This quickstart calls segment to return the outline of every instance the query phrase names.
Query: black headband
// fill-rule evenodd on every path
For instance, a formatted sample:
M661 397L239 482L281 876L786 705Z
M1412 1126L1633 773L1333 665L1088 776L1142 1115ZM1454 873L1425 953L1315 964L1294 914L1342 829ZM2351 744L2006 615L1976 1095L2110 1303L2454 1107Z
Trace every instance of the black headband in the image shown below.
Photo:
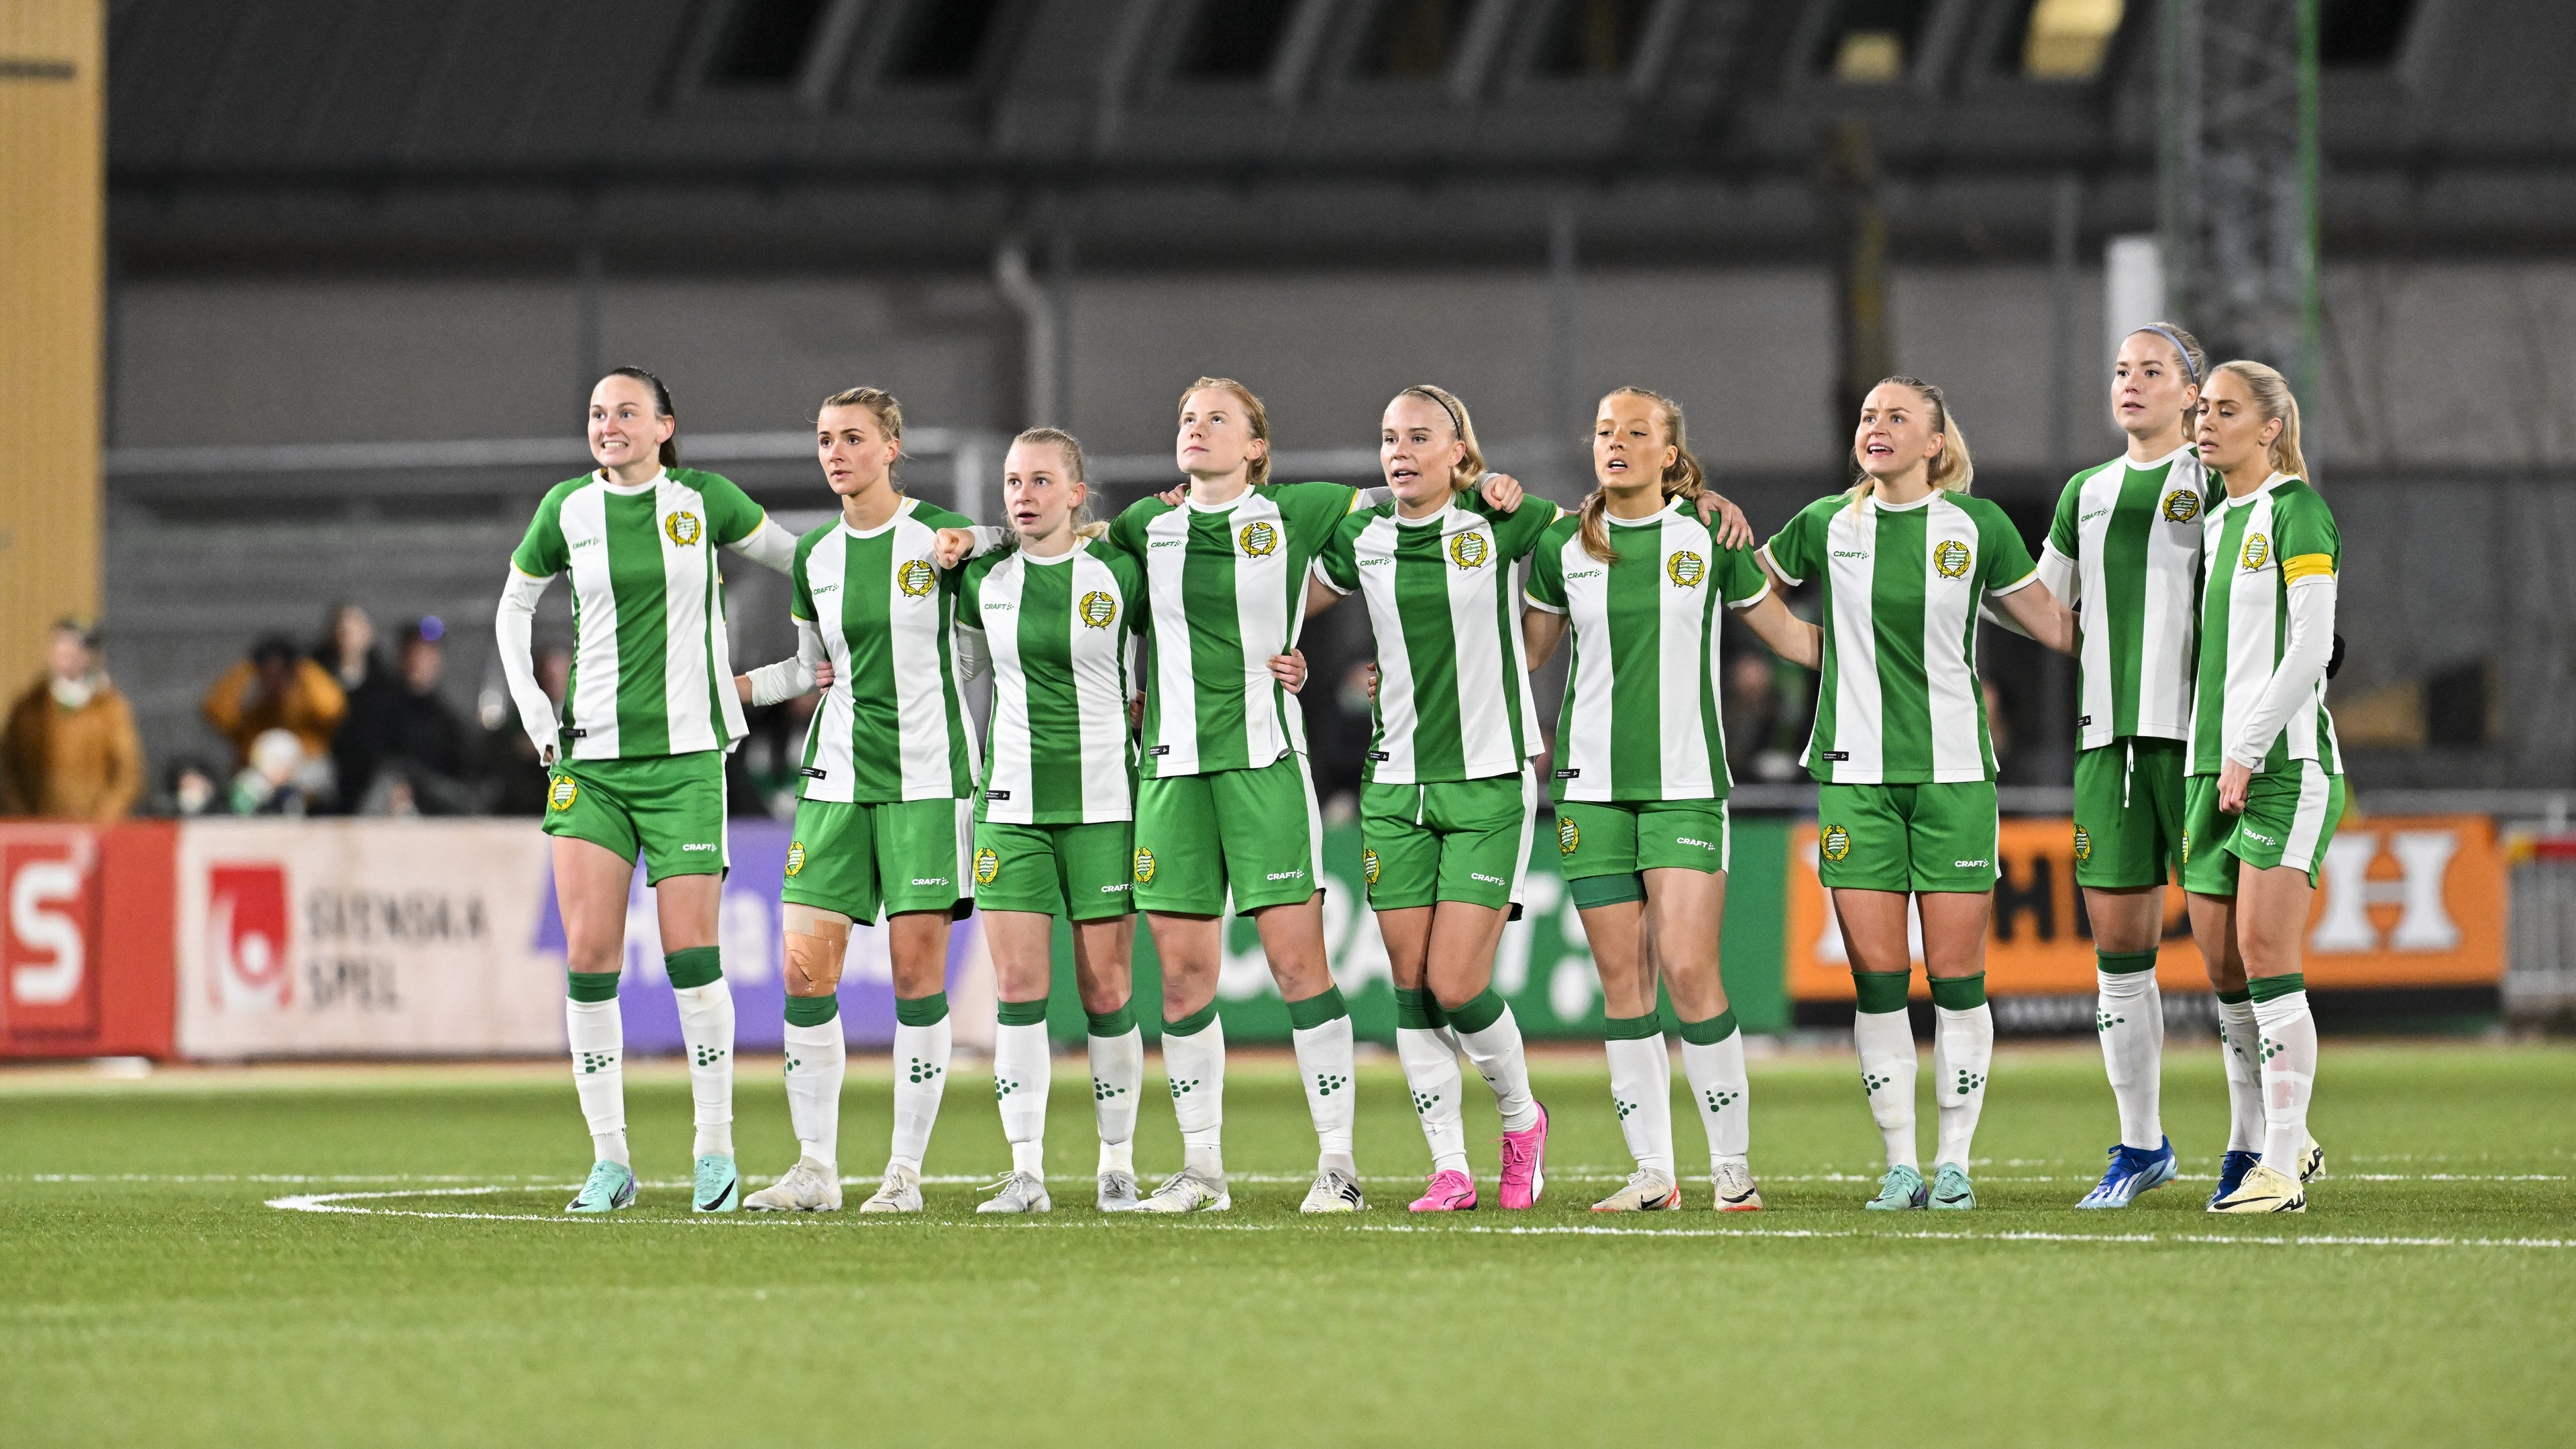
M1433 401L1441 406L1453 424L1453 433L1463 440L1466 430L1462 419L1456 408L1443 396L1425 387L1416 385L1408 387L1402 391L1406 394L1421 396Z

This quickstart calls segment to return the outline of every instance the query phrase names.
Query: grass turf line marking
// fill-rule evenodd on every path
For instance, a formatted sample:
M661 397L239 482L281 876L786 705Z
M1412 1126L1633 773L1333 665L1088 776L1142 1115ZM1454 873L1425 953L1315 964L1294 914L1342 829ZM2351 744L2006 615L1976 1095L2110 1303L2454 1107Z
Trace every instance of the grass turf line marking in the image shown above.
M554 1175L430 1174L145 1174L38 1173L0 1175L0 1183L81 1184L135 1183L196 1185L244 1183L270 1185L415 1183L551 1185ZM2567 1174L2366 1173L2331 1171L2329 1179L2364 1182L2567 1182ZM1775 1183L1869 1184L1881 1181L1881 1174L1820 1172L1799 1174L1760 1174L1761 1181ZM2095 1176L1977 1174L1974 1181L1993 1184L2090 1184ZM1629 1172L1596 1166L1551 1171L1550 1178L1570 1182L1625 1182ZM1000 1173L924 1175L917 1180L924 1186L991 1186L1008 1174ZM1252 1185L1296 1185L1311 1182L1312 1173L1228 1173L1229 1183ZM1421 1174L1363 1175L1363 1184L1421 1184ZM1097 1173L1049 1173L1046 1182L1074 1184L1096 1181ZM693 1185L693 1179L638 1179L639 1188L673 1188ZM873 1186L882 1175L841 1177L842 1186ZM2215 1174L2183 1173L2175 1181L2215 1181ZM1705 1173L1684 1175L1680 1180L1695 1183L1709 1180ZM1140 1179L1158 1174L1138 1173Z

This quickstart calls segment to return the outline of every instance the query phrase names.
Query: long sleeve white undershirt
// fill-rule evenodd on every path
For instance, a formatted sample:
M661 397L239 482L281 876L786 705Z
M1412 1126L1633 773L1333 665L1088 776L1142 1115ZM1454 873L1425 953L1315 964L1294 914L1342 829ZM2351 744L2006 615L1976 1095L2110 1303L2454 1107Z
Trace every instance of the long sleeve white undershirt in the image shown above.
M2331 658L2337 596L2335 577L2326 574L2291 582L2286 589L2289 618L2288 639L2279 662L2227 752L2228 760L2252 770L2260 767L2293 711L2312 702Z
M531 577L511 567L496 613L496 638L505 680L525 732L535 747L541 761L551 764L558 749L560 725L556 704L546 695L535 676L532 646L534 609L555 576Z
M800 695L813 688L817 667L828 655L817 624L797 618L798 651L794 657L748 671L751 688L750 704L755 707L771 705Z
M771 519L765 517L753 534L729 546L743 556L781 573L791 571L798 538Z

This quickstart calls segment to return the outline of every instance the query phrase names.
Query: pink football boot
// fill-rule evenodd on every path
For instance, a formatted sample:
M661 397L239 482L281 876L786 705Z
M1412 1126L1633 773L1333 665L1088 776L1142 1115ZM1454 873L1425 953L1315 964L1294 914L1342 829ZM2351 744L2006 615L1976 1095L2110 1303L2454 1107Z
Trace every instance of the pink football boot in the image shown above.
M1549 1128L1548 1115L1541 1104L1535 1125L1520 1132L1505 1132L1502 1138L1500 1204L1506 1210L1526 1209L1536 1205L1544 1191L1544 1157Z
M1469 1174L1455 1170L1446 1170L1434 1174L1429 1181L1425 1194L1408 1206L1412 1212L1438 1212L1474 1210L1480 1205L1476 1188Z

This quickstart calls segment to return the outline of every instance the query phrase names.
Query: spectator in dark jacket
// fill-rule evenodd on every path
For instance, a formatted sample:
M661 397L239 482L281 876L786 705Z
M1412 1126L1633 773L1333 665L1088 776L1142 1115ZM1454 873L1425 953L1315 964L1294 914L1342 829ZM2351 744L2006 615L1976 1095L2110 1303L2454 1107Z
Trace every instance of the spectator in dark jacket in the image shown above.
M357 813L452 815L477 813L481 803L472 775L466 724L437 692L444 664L442 623L434 617L419 620L399 638L397 662L399 679L355 701L335 748L341 760L340 799Z

